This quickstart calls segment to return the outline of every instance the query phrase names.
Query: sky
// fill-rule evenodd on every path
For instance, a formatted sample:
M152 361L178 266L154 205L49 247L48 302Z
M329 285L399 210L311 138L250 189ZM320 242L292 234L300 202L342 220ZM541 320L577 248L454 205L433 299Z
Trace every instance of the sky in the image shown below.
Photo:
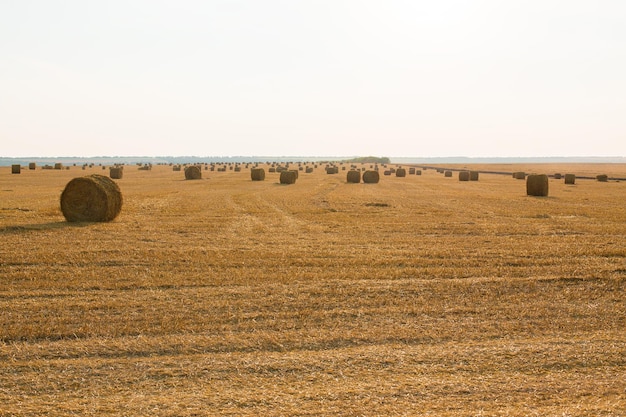
M626 0L208 0L204 1L124 0L0 0L0 156L340 156L447 157L626 156Z

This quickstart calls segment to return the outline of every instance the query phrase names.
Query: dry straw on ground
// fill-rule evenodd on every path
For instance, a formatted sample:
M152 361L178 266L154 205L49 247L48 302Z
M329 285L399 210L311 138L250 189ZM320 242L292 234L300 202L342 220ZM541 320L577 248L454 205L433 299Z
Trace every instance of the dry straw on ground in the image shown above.
M122 206L122 194L117 184L109 178L98 174L94 174L89 176L74 178L67 184L61 195L61 199L60 203L62 212L67 221L72 222L106 222L115 219L120 213Z
M549 187L549 183L548 176L544 174L529 174L526 181L527 195L532 196L548 196Z

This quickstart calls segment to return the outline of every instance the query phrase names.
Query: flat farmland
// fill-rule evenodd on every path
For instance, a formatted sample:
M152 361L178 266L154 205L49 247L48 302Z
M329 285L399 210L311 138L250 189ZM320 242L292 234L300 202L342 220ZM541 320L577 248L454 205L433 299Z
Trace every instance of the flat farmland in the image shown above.
M251 181L249 170L217 172L203 169L201 180L188 180L169 166L157 166L145 171L129 164L118 181L124 199L121 214L110 223L67 223L59 208L60 195L68 181L77 176L109 173L99 167L11 172L11 167L0 167L0 416L139 415L154 416L253 415L626 416L626 181L577 180L573 186L552 178L548 197L526 197L525 181L506 175L480 173L479 181L462 182L427 168L421 175L381 175L379 184L348 184L345 171L327 175L322 164L311 173L300 172L295 185L279 185L279 174L266 172L265 181ZM626 164L573 165L472 166L468 169L626 177Z

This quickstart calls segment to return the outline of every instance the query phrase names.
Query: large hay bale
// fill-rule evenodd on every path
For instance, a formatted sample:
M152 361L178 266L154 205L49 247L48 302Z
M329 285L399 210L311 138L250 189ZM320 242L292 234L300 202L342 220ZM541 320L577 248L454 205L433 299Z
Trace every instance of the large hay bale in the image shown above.
M406 177L407 173L405 168L398 168L395 173L396 175L396 177Z
M35 170L36 168L36 164L35 162L31 162L30 164L29 162L29 170Z
M452 177L452 171L448 171L450 170L444 172L444 177Z
M601 174L596 176L597 181L602 182L607 182L608 180L608 176L604 174Z
M326 170L327 174L338 174L339 170L339 168L335 166L328 166L330 167L326 167Z
M469 176L470 181L478 181L479 177L479 171L470 171L470 178Z
M60 170L63 169L63 164L61 163L55 163L54 165L54 169L56 170Z
M110 178L115 179L122 179L123 175L123 168L121 167L110 167L109 172L109 174Z
M254 181L263 181L265 178L265 170L262 168L252 168L251 171L251 180Z
M563 176L559 173L555 173L554 175L554 179L561 179L562 177Z
M459 181L469 181L470 177L470 172L468 171L459 171L458 176Z
M202 173L201 168L195 165L191 165L186 167L184 171L186 181L187 180L192 180L201 179L202 177Z
M296 173L298 171L287 170L285 170L280 173L280 183L283 184L295 184L297 178Z
M21 172L21 165L17 164L13 164L11 167L11 173L14 174L20 174Z
M575 184L575 174L565 174L564 179L564 183L572 185Z
M380 178L379 173L378 171L374 170L368 170L363 173L363 174L362 178L364 183L373 184L378 183Z
M415 167L411 167L410 169L409 167L409 175L415 175L416 169Z
M361 179L361 171L353 170L351 170L347 172L347 182L350 183L360 183Z
M544 174L532 174L527 177L526 181L527 195L532 196L548 196L548 191L549 185L548 176Z
M110 221L117 217L121 210L122 204L122 194L117 184L108 177L96 174L88 176L73 178L66 186L61 195L61 199L60 203L62 212L67 221L72 222L103 222Z

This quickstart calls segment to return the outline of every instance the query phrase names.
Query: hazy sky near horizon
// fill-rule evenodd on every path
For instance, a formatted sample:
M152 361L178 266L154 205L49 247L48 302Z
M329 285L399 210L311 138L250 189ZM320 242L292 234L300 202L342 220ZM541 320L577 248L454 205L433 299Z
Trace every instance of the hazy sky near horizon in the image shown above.
M626 156L626 0L437 0L210 0L206 1L118 0L7 0L0 2L0 156L182 156L390 156Z

